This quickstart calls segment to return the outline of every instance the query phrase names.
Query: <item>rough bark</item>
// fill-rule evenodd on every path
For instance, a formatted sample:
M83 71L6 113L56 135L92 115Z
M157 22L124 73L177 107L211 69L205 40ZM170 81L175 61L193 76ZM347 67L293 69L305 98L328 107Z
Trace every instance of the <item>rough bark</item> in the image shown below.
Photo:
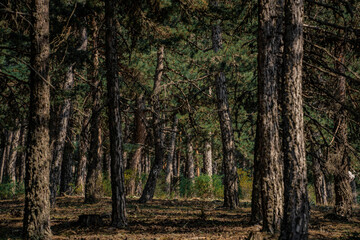
M16 161L18 152L18 148L20 144L20 132L21 128L17 128L19 129L14 130L12 135L11 144L9 155L6 163L6 178L9 183L12 183L12 192L15 193L16 175Z
M259 132L259 128L257 128L256 131L254 158L253 177L252 195L251 204L251 223L254 224L262 224L263 215L262 210L262 206L261 187L261 180L260 167L259 158L257 157L258 153L257 151L260 134L257 132ZM259 121L259 119L256 120Z
M323 155L321 151L321 148L314 150L313 148L313 153L314 155L312 159L312 167L314 179L314 187L315 191L316 203L322 205L327 205L327 198L326 181L325 176L322 170L320 162L323 157Z
M235 146L232 123L230 115L230 110L227 97L227 92L225 74L222 72L217 72L215 79L216 85L217 107L220 125L221 134L222 138L223 152L224 183L224 207L233 209L239 207L238 179L236 163L235 158ZM221 29L219 24L214 24L212 31L212 39L213 49L216 54L222 47L222 40ZM218 7L218 2L216 1L211 3L216 7Z
M105 3L106 38L106 70L108 105L110 140L111 170L112 205L112 210L111 225L115 227L124 227L127 225L126 212L126 207L123 163L122 152L121 122L119 81L117 67L117 51L115 16L116 1L112 0L106 0Z
M159 97L161 89L161 82L162 76L164 69L164 45L160 45L158 50L157 57L157 66L154 79L154 84L152 96L153 110L153 133L155 145L155 158L151 170L141 197L139 200L140 203L145 203L153 198L155 190L157 179L160 172L162 168L164 155L164 148L162 128L161 117L161 109Z
M88 145L87 129L85 125L88 121L88 117L84 117L83 121L82 122L82 131L79 137L80 137L79 142L79 147L78 164L76 172L76 182L75 180L77 192L84 196L85 190L86 171L87 159L86 153L88 150Z
M195 177L195 173L194 156L194 151L193 146L192 139L189 133L187 136L187 145L186 162L186 171L185 169L186 176L189 180L193 181Z
M173 175L173 170L175 158L176 139L177 133L178 118L177 118L176 114L174 114L173 119L173 123L171 135L169 145L169 152L167 157L166 176L165 180L166 188L165 190L169 195L171 191L171 186Z
M96 203L101 196L101 186L98 185L102 181L101 176L101 156L102 158L101 149L102 143L100 123L101 99L101 83L100 79L98 75L99 63L99 54L97 41L98 35L98 28L95 16L92 16L91 27L92 25L92 45L93 49L92 54L92 65L89 75L90 80L91 78L92 106L92 112L90 120L90 148L88 162L87 174L85 188L85 202L90 203Z
M278 92L281 74L282 61L281 57L282 49L282 28L284 0L259 0L259 16L258 39L258 107L257 134L256 157L255 161L259 166L260 174L262 218L263 218L263 231L274 233L280 229L283 212L283 167L280 151L279 121Z
M137 99L136 101L137 105L135 112L135 126L134 143L138 145L137 146L135 151L132 156L131 159L129 166L133 174L129 182L128 193L131 196L135 195L137 187L136 184L137 184L136 180L139 176L141 173L139 167L142 158L142 154L147 134L146 132L145 119L145 108L146 108L144 99L143 95L140 95Z
M48 65L50 52L49 37L49 0L33 0L31 3L32 12L31 45L31 58L30 63L31 67L30 80L30 96L29 119L29 131L28 135L27 148L25 184L25 203L23 225L23 239L51 239L50 218L50 194L49 185L50 163L51 158L49 138L50 100L50 79L48 73Z
M303 48L303 17L304 13L303 0L285 0L285 20L283 80L282 118L283 122L283 148L284 168L284 215L281 227L281 232L280 239L307 239L308 235L309 217L309 206L307 188L307 175L304 136L303 111L302 88L302 70Z
M335 95L336 101L334 108L334 138L333 155L335 171L334 174L335 200L335 204L334 211L337 216L348 218L352 215L352 193L349 174L350 164L347 147L348 142L347 139L347 113L343 107L346 102L346 77L341 76L337 79ZM346 68L341 64L345 62L344 55L344 50L345 46L341 45L336 47L335 54L341 62L342 63L335 63L335 67L339 72L344 73Z
M56 198L57 191L60 184L61 178L61 170L62 164L64 157L64 151L70 116L71 106L71 97L67 96L72 89L74 84L74 80L75 74L74 75L75 62L72 62L68 67L65 78L64 84L62 88L65 94L65 98L63 103L61 107L60 113L58 118L58 122L57 129L55 133L55 140L53 152L53 157L51 166L50 183L50 187L51 195L50 199L51 201L51 205L54 206ZM87 36L86 29L84 26L80 32L81 37L79 46L77 49L78 53L85 51L87 47Z
M207 175L211 177L213 174L213 166L212 161L213 163L212 152L211 139L212 135L210 131L208 134L208 136L205 140L204 147L204 163L203 161L204 167L203 165L204 170L203 172Z

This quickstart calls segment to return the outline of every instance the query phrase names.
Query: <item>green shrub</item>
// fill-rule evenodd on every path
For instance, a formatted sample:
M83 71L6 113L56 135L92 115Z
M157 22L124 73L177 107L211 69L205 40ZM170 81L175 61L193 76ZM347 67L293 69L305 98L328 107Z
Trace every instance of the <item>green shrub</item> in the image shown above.
M222 179L224 177L221 175L214 175L212 176L213 184L213 188L214 198L219 199L223 199L224 197L224 187Z
M20 196L25 194L25 190L24 183L17 183L11 182L9 183L4 183L0 184L0 198L1 200L5 199L9 199L11 198ZM14 189L15 187L15 191L13 191Z
M213 193L213 188L212 179L210 176L206 175L200 175L200 176L195 178L194 187L195 192L196 196L204 198L208 197L212 197Z
M180 178L179 188L179 192L181 197L191 197L193 194L193 181L189 179L182 176Z
M112 195L111 180L109 177L104 176L102 179L102 189L105 196L111 197Z
M244 199L248 200L251 199L252 191L252 182L253 182L250 171L241 168L236 172L238 172L239 182L239 195L240 199Z

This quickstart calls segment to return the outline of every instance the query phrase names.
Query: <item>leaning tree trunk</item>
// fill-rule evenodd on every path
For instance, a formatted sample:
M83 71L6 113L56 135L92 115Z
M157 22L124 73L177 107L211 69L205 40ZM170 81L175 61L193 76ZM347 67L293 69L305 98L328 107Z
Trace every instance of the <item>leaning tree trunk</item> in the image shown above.
M135 112L135 133L134 135L135 141L134 141L137 145L136 149L132 156L131 155L131 160L129 166L133 174L129 182L129 189L128 194L131 196L135 195L137 187L137 183L136 179L140 176L139 166L142 158L142 154L147 134L146 131L145 120L145 108L146 108L144 99L143 95L141 95L137 98L136 102L137 106Z
M102 158L101 150L102 144L100 123L101 105L101 82L98 74L99 64L99 54L97 41L98 35L98 28L95 16L92 16L92 22L91 20L92 30L92 41L93 45L92 58L92 64L89 76L91 79L92 103L92 114L90 120L90 149L88 163L87 173L85 187L85 202L90 203L96 203L101 196L101 187L99 183L101 180L101 156Z
M31 67L30 80L30 96L29 119L29 128L27 146L25 186L25 203L23 225L23 239L51 239L50 218L50 194L49 185L50 163L51 158L49 138L50 100L50 79L48 73L48 65L50 52L49 35L49 0L33 0L31 3L32 14L31 41L31 58L30 63Z
M157 57L157 66L154 81L154 85L152 97L153 109L153 131L155 146L155 159L151 168L150 173L141 197L139 200L140 203L145 203L153 198L155 191L156 184L158 176L162 168L164 155L163 150L164 148L161 118L161 109L159 97L161 89L161 82L162 76L164 69L164 47L165 46L161 45L158 50Z
M105 3L106 38L106 71L108 103L108 109L109 119L108 119L110 135L111 174L112 202L112 216L111 225L115 227L124 227L127 225L126 212L125 189L124 182L124 174L122 154L121 118L120 105L120 92L117 65L117 53L116 49L117 45L116 36L115 11L116 5L116 1L112 0L106 0Z
M53 151L53 157L51 167L50 182L50 186L51 195L50 197L52 207L55 205L57 190L60 185L61 177L61 168L64 156L64 151L69 122L70 117L71 105L71 97L67 96L72 89L74 84L75 72L74 74L75 61L69 65L66 73L65 80L64 84L62 88L65 94L65 98L59 115L58 124L55 136L55 143ZM87 40L86 29L83 27L81 34L80 46L77 49L77 53L82 52L86 50L87 44Z
M325 176L322 170L322 168L320 162L323 157L322 153L321 148L320 148L316 150L312 147L312 151L314 155L312 158L312 167L314 179L314 187L315 191L316 203L322 205L327 205L327 198L326 181Z
M173 175L173 171L175 156L176 141L177 131L178 119L176 115L177 114L174 114L173 119L173 123L171 135L170 140L168 157L167 157L166 176L165 181L166 187L166 191L169 195L171 191L171 186Z
M281 74L282 61L281 57L282 51L282 33L284 0L259 0L258 54L258 107L257 134L256 157L255 163L259 164L260 174L262 216L263 220L263 231L272 232L279 231L283 213L283 167L280 150L278 92Z
M213 174L213 164L212 151L211 140L212 134L213 133L209 132L205 140L204 153L204 160L203 164L204 172L203 170L204 174L205 174L211 177Z
M343 106L346 102L346 77L340 75L337 80L335 96L337 102L335 103L334 110L334 138L333 156L335 170L334 175L335 197L335 204L334 211L337 216L348 218L352 215L352 191L351 189L349 172L350 168L350 163L347 148L347 114ZM345 73L344 60L344 46L342 45L336 47L335 54L340 62L335 62L335 67L339 73Z
M303 17L304 13L303 0L285 0L285 24L284 47L283 91L282 108L283 132L283 140L284 176L284 215L281 227L281 234L280 239L288 240L295 239L307 239L309 222L309 206L307 188L307 175L304 136L303 111L302 86L302 70L303 48Z
M226 81L224 72L217 73L215 78L216 84L217 106L221 132L223 149L223 156L224 178L224 207L231 208L231 209L239 207L238 179L236 163L235 158L235 146L232 123L230 116L230 110L227 97ZM217 53L221 48L222 42L221 29L218 23L212 28L212 40L214 52ZM215 5L217 6L217 2Z

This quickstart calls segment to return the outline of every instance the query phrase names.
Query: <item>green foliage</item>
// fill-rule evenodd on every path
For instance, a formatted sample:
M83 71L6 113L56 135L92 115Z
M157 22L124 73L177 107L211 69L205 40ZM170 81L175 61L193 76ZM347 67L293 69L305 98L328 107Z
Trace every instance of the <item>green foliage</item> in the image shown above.
M239 189L240 199L247 199L247 200L251 199L252 191L252 184L253 180L251 174L252 173L248 170L243 169L239 168L237 172L238 172L239 182Z
M4 183L0 184L0 200L7 199L8 199L21 196L25 194L25 190L24 183L17 183L11 182L9 183ZM14 189L15 187L15 191L13 191Z
M105 196L111 197L112 195L111 183L111 179L109 177L105 177L105 175L102 180L102 189Z
M191 197L193 194L193 181L189 179L182 176L180 178L179 188L179 192L181 197Z
M194 188L195 192L196 195L203 198L207 197L211 197L213 193L212 180L212 179L210 176L206 175L200 175L200 176L195 178Z

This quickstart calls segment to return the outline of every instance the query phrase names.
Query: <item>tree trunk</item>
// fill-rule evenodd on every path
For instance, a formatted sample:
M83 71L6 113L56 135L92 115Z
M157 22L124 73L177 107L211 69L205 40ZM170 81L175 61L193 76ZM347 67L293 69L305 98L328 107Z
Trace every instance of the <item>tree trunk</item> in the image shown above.
M117 65L117 51L115 16L116 1L112 0L106 0L105 3L106 37L106 72L107 86L109 123L110 139L111 170L112 205L112 216L111 225L115 227L124 227L127 225L126 212L125 185L124 187L124 172L122 154L121 118L120 105L120 92Z
M309 206L307 188L307 175L304 136L303 113L302 86L302 70L303 48L303 17L304 13L303 0L285 0L285 24L284 47L283 91L282 108L283 132L283 143L284 173L284 215L281 230L281 234L280 239L284 239L288 240L295 239L307 239L309 222Z
M20 144L20 152L19 150L17 155L16 172L16 176L17 182L21 183L24 181L25 171L25 162L26 154L25 149L27 137L27 126L24 124L22 124L22 126L20 136L21 137Z
M64 157L61 169L62 169L61 173L60 190L60 195L70 194L73 190L72 188L71 190L71 184L73 181L73 162L74 164L73 157L74 148L73 145L73 135L71 130L73 126L71 125L73 125L72 120L68 129L67 137L64 149Z
M31 67L30 80L30 96L29 119L29 129L27 145L25 188L25 203L23 225L23 239L51 239L50 218L50 194L49 185L50 163L51 156L49 138L50 100L50 79L48 73L48 65L50 52L49 37L49 0L32 0L31 5L33 12L32 16L31 53L31 58L30 63Z
M352 216L352 193L349 174L350 164L347 148L348 141L347 140L347 113L343 107L346 103L346 77L341 76L337 79L335 95L336 101L334 108L334 138L333 155L335 171L334 174L335 198L335 204L334 211L337 216L348 218ZM336 62L335 67L339 73L345 73L345 67L341 64L345 63L344 54L345 46L341 45L336 47L335 54L341 63Z
M236 163L234 153L235 155L235 146L232 123L230 115L230 110L227 97L227 92L225 74L222 72L217 73L215 78L216 84L217 106L219 118L223 149L223 156L224 178L224 207L232 209L239 207L238 179ZM213 49L216 54L222 47L222 38L220 25L216 23L212 30L212 37ZM218 7L218 1L212 3L216 7Z
M260 160L258 156L258 152L257 152L259 141L260 136L259 132L260 130L257 126L256 133L254 152L254 156L253 177L252 195L251 206L251 223L254 224L262 224L263 218L262 206L261 181L261 175L260 170L261 172L261 167L259 162ZM257 121L261 120L258 117ZM259 123L256 124L259 125Z
M93 45L92 58L92 64L89 76L91 80L92 102L92 114L90 120L90 147L88 163L86 182L85 187L85 203L96 203L101 196L101 178L101 156L102 158L101 149L102 144L100 123L101 105L101 83L100 79L98 75L99 63L99 54L97 41L98 35L98 28L95 16L93 14L91 23L92 27L92 41Z
M323 157L321 150L321 148L320 148L316 150L312 149L315 156L312 158L313 162L312 168L314 177L314 187L315 191L316 203L322 205L327 205L327 198L326 183L325 176L323 172L321 167L320 162Z
M164 149L163 142L163 138L161 118L161 110L159 97L161 90L161 82L162 76L164 69L164 47L165 46L161 45L158 50L157 59L157 66L154 81L154 85L152 97L153 107L153 128L155 147L155 159L151 168L150 173L141 197L139 200L140 203L145 203L153 198L155 190L157 179L160 172L162 168L164 155L163 150Z
M212 152L211 139L212 135L211 132L209 132L207 137L205 140L204 158L204 170L203 172L207 175L211 177L213 174L213 166L212 161L213 163Z
M255 163L259 164L260 174L262 216L263 220L263 231L265 231L273 233L280 230L280 226L283 214L283 166L280 152L278 90L280 81L282 61L281 57L282 51L282 26L283 16L282 18L284 4L283 0L270 0L272 1L259 0L259 20L258 43L258 109L257 134L256 157Z
M87 158L86 153L89 149L88 145L87 132L87 126L84 125L87 123L88 119L89 118L85 117L84 118L82 122L82 130L80 135L79 144L78 164L77 168L76 179L75 184L76 182L76 188L78 192L82 195L84 195L85 191L85 187Z
M128 194L131 196L135 195L137 187L137 180L140 176L141 173L139 167L142 158L142 154L146 138L147 132L146 134L145 117L145 108L146 108L144 99L143 95L142 95L137 98L136 103L137 103L137 107L135 111L135 128L134 141L137 145L136 149L131 158L131 161L129 165L129 170L130 168L132 172L132 176L129 182L129 189Z
M12 139L9 137L10 133L10 132L4 129L2 132L3 136L2 134L1 150L2 149L1 153L0 172L0 184L2 183L3 177L4 174L6 161L8 153L8 149L10 144L10 140L8 139Z
M177 114L174 114L173 119L173 123L171 135L169 145L169 151L167 159L166 176L165 181L166 187L166 191L169 195L171 191L171 186L173 175L173 171L175 156L176 141L177 131L178 119L176 115Z
M188 134L187 137L187 147L186 164L186 171L185 169L186 177L191 181L193 181L195 177L195 173L194 158L194 151L192 141L190 134Z
M17 128L19 129L14 130L12 135L11 146L8 160L7 161L6 171L7 181L10 183L12 183L11 189L12 193L15 193L16 181L16 162L18 150L18 147L20 143L20 132L21 128Z

